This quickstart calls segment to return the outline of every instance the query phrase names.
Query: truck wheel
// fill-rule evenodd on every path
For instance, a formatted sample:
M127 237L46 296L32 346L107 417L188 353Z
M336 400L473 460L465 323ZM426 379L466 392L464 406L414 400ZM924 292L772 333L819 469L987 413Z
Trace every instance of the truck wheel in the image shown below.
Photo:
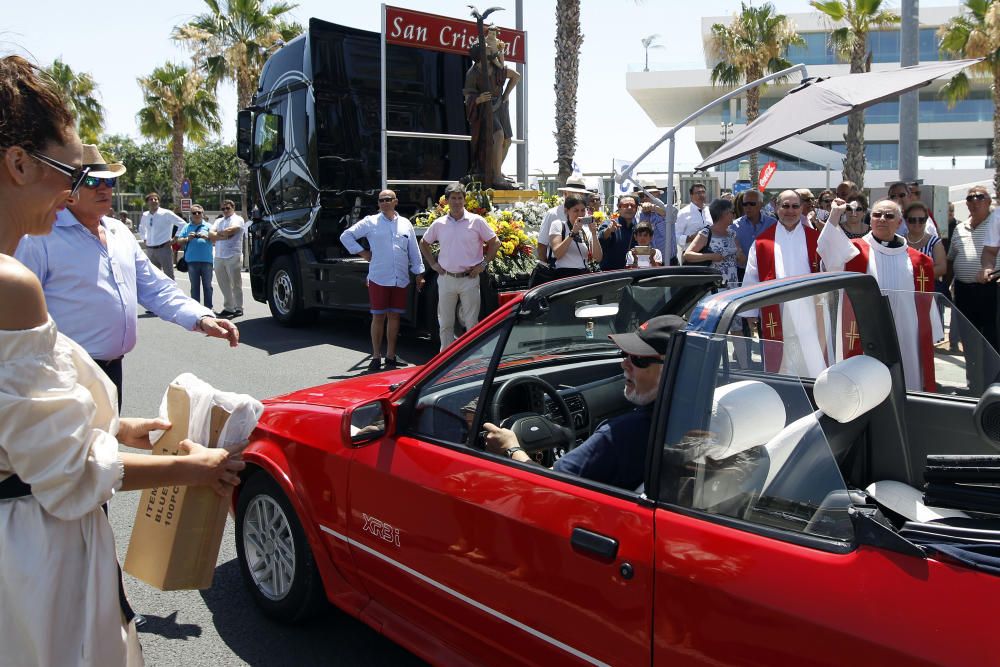
M315 321L317 313L313 310L307 310L303 305L303 297L300 278L295 260L291 256L285 255L276 258L270 269L268 277L268 303L271 314L280 324L287 326L296 326Z
M300 523L290 503L278 485L265 473L259 473L250 477L240 494L236 512L236 545L239 564L244 581L256 603L269 618L287 624L296 624L315 614L324 604L325 596L317 567Z

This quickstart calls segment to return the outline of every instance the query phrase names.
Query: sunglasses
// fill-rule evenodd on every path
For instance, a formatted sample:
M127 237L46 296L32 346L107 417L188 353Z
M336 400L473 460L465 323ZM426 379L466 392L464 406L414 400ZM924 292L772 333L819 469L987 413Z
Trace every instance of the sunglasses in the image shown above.
M849 214L859 214L864 212L866 210L862 206L855 204L851 205L848 205L847 210Z
M378 198L378 202L381 203L386 203L391 202L395 200L395 198L385 197L380 197L382 198Z
M90 167L81 167L77 168L54 159L41 153L34 151L27 151L31 156L48 166L70 178L71 184L71 189L70 196L75 195L90 171Z
M643 369L647 368L653 364L662 364L665 362L658 357L640 356L630 354L623 351L620 354L623 359L627 359L635 368Z
M981 193L975 193L966 197L967 202L979 201L983 201L989 198L987 194Z
M924 224L928 221L926 217L918 217L914 216L907 218L908 223L913 224Z
M224 210L234 210L232 206L225 206L221 209Z
M759 206L759 202L753 201L744 201L743 204L744 207L755 207Z
M787 203L781 205L780 208L785 209L800 209L802 205L798 204L793 204Z
M874 211L870 214L872 219L881 219L892 220L897 217L895 213L889 212L884 212Z
M194 216L198 216L203 215L203 212L201 211L193 211L190 213Z
M890 194L889 197L891 199L904 199L908 196L907 195L906 193L899 193L895 194Z
M82 186L89 189L97 189L102 183L111 188L116 187L117 177L105 178L101 178L87 175L82 182Z

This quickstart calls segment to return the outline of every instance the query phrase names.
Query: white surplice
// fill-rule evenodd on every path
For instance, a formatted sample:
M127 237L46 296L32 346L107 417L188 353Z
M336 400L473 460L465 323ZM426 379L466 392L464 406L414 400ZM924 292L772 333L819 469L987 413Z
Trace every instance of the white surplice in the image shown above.
M32 496L0 501L0 665L76 665L111 666L143 664L133 624L125 625L119 604L116 553L111 526L101 507L121 485L123 469L114 435L118 427L117 399L114 386L80 346L58 332L51 318L45 325L23 331L0 331L0 481L15 473L32 488Z
M904 238L902 245L892 248L884 246L870 232L860 239L869 246L867 273L875 278L883 292L888 298L892 312L903 364L905 384L908 390L922 391L920 353L913 267ZM826 224L821 233L817 248L827 270L840 271L861 252L837 225ZM937 310L934 306L932 298L928 298L931 314L932 330L940 329L940 321L936 320ZM838 359L842 358L841 344L843 337L838 335Z
M781 317L783 352L780 373L805 377L816 377L827 366L817 326L817 302L811 297L785 302L781 307ZM774 256L776 279L811 273L805 234L801 225L797 224L790 232L779 222L775 227ZM755 243L750 248L743 286L753 285L760 282ZM755 316L754 312L747 312L747 316Z

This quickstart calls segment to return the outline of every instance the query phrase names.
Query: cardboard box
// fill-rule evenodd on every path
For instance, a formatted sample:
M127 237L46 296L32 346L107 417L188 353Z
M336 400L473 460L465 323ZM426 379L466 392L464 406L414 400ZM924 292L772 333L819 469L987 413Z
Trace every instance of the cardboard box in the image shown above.
M142 493L124 565L124 571L161 590L205 589L211 586L231 498L218 496L210 487L190 487L176 486L147 489ZM167 394L167 411L172 427L166 431L153 448L153 455L178 455L180 442L188 437L190 402L187 392L179 386L170 384ZM205 446L214 447L230 414L218 406L212 408L209 441Z

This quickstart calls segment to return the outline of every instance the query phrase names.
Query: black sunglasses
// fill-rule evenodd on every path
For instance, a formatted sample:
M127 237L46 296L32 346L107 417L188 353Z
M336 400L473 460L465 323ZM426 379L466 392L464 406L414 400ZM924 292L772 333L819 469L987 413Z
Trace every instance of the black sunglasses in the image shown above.
M883 218L887 220L892 220L896 218L896 214L891 212L887 212L873 211L870 215L872 219L878 219Z
M926 217L920 217L914 216L907 218L908 223L913 224L924 224L928 221Z
M396 199L393 197L382 197L378 198L378 203L386 203L394 201Z
M628 359L631 364L637 368L642 369L647 368L653 364L664 364L663 360L657 357L641 356L634 355L621 351L620 356L624 359Z
M966 202L981 201L988 199L988 195L981 193L977 193L966 196Z
M90 172L90 167L81 167L77 168L54 159L41 153L34 151L27 151L27 153L44 164L69 177L71 181L71 196L76 194L84 180Z
M116 187L117 177L105 178L101 178L87 175L84 179L81 186L91 189L99 188L102 183L112 188Z
M795 204L785 203L780 206L780 208L785 209L797 209L801 208L801 204Z
M744 207L755 207L759 206L759 202L755 201L744 201L743 204Z

